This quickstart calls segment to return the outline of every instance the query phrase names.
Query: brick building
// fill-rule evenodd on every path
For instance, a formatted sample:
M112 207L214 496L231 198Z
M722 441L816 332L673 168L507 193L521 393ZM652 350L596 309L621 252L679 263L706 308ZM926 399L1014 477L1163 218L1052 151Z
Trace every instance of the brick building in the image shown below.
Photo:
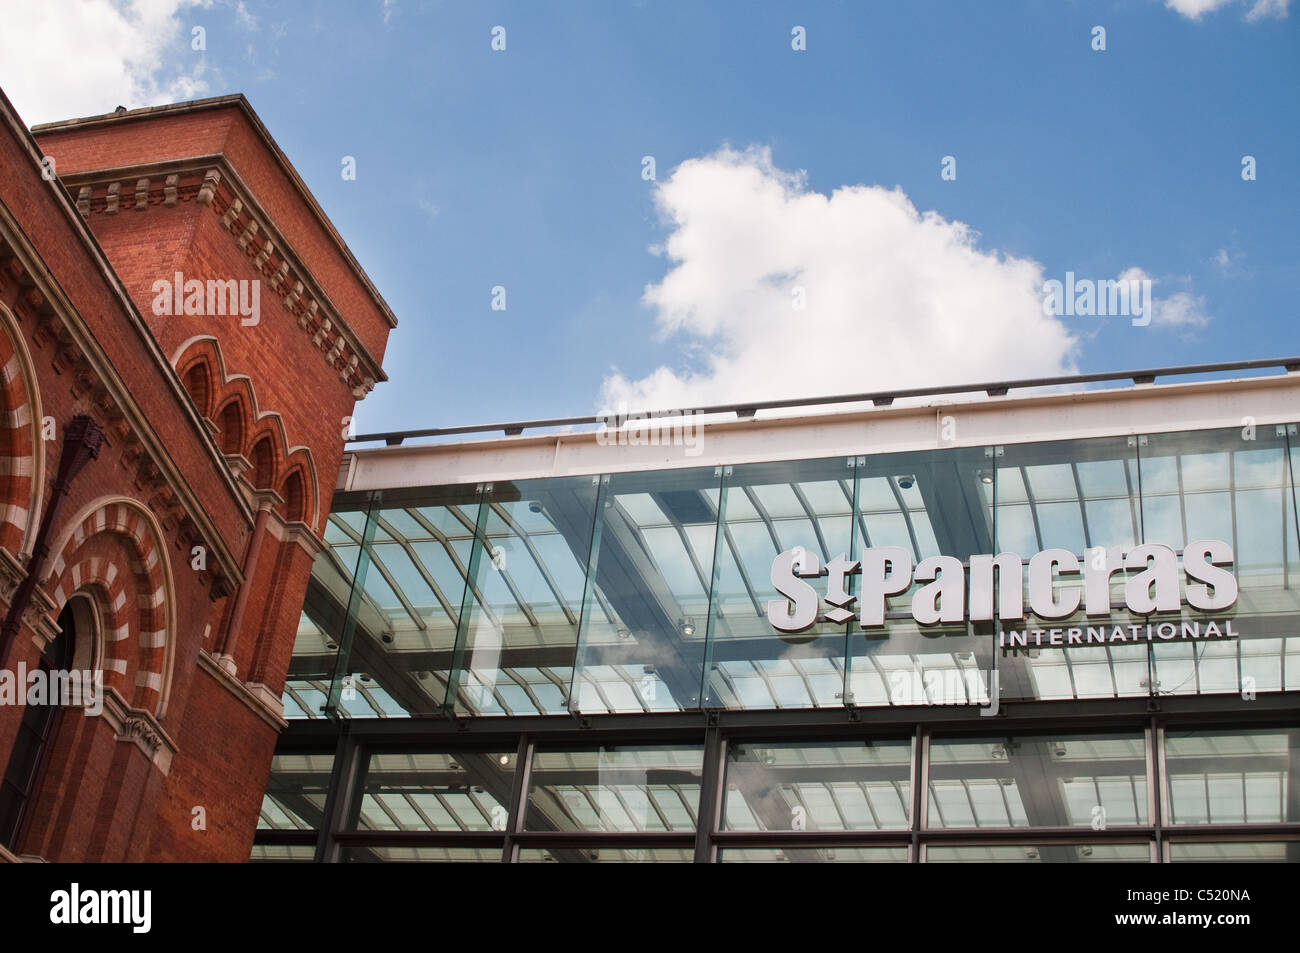
M380 364L394 316L243 96L232 96L26 128L6 98L0 95L0 537L0 607L12 617L0 642L11 693L22 671L102 671L102 713L92 716L67 705L15 704L0 684L0 848L0 857L57 861L246 860L283 716L280 701L307 583L328 513L351 409L384 376Z

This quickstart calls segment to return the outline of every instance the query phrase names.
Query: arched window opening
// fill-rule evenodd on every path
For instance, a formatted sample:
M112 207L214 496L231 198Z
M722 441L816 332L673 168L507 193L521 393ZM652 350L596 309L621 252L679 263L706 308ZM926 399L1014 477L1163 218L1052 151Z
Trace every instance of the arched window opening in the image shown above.
M28 815L57 732L61 703L68 700L47 695L42 703L33 704L28 698L4 774L0 781L0 844L13 851L19 850L24 821ZM58 619L61 632L45 648L40 661L40 670L45 673L45 684L50 685L49 674L53 671L67 672L71 667L78 638L78 619L86 617L74 607L75 598L65 605ZM90 637L90 632L80 634L82 638Z
M218 423L220 431L222 452L229 454L235 454L240 452L243 444L242 423L242 416L238 401L232 400L222 409Z
M201 362L197 362L186 373L183 379L184 388L202 415L207 417L209 410L209 404L211 389L207 366Z
M250 461L253 466L253 485L260 489L270 488L272 484L274 475L274 454L269 437L262 437L253 448Z
M294 470L284 482L281 493L284 500L282 511L286 521L300 521L304 519L305 496L303 483L300 471Z

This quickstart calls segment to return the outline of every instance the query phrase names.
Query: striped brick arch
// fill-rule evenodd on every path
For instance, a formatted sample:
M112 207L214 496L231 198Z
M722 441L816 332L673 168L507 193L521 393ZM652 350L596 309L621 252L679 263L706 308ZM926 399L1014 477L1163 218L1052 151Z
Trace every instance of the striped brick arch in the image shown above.
M137 501L120 498L91 505L65 529L45 582L58 612L74 594L83 593L95 599L101 613L103 642L101 660L105 683L119 691L132 707L163 716L172 663L173 598L172 577L160 530L152 515Z
M38 521L45 446L40 439L41 413L39 397L30 359L11 313L0 304L0 545L16 556L23 552L30 534Z

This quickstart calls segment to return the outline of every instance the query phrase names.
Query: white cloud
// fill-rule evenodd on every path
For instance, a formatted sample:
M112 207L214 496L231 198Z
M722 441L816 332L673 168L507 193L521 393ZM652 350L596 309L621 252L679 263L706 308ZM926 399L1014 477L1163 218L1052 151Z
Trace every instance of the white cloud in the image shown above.
M1198 20L1206 13L1214 11L1236 0L1166 0L1166 7L1174 10L1187 18Z
M60 3L32 2L12 5L6 10L4 29L0 31L0 83L27 124L100 114L122 105L131 108L200 97L208 93L204 53L191 50L191 28L205 23L182 18L196 7L209 7L209 0L132 0L128 3L109 0L66 0Z
M1165 0L1166 7L1175 11L1187 18L1198 21L1205 15L1237 2L1237 0ZM1266 17L1283 18L1287 17L1291 0L1255 0L1244 18L1252 22Z
M1290 0L1256 0L1246 17L1247 20L1253 22L1266 17L1283 18L1287 17Z
M829 196L808 190L803 176L774 168L768 149L742 151L726 150L684 163L656 188L657 202L671 229L663 250L672 264L662 281L647 287L645 297L661 334L680 333L699 365L696 369L662 367L635 381L617 373L605 379L600 397L605 407L687 408L757 399L842 393L1071 373L1077 340L1061 321L1043 313L1043 268L1036 262L979 250L975 232L934 212L919 213L901 190L859 185L839 189ZM796 287L805 289L806 311L792 307Z
M247 30L252 30L256 29L258 25L258 18L248 10L246 5L242 0L238 0L235 7L235 16L238 26Z
M1187 291L1174 292L1162 298L1152 295L1151 306L1151 327L1162 326L1192 328L1206 327L1212 319L1206 308L1206 300L1204 295L1197 295ZM1153 288L1161 279L1154 279L1140 267L1131 267L1118 276L1124 280L1151 280ZM1220 250L1220 256L1226 255L1226 251ZM1190 278L1183 278L1183 282L1190 282Z
M1177 292L1165 298L1156 298L1154 302L1152 320L1153 325L1205 327L1211 319L1206 310L1206 304L1204 295L1194 295L1189 292Z

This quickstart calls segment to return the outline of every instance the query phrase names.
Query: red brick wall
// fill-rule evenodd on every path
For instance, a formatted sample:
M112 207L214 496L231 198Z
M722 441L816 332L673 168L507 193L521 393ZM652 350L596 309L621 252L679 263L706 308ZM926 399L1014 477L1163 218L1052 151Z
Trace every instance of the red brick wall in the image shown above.
M277 483L303 450L286 458L282 446L304 448L314 461L316 480L306 488L324 520L342 451L342 419L352 412L352 394L277 299L263 290L261 324L243 328L237 319L152 315L153 281L180 271L188 278L260 278L212 209L192 200L136 212L128 195L116 216L93 211L87 224L150 330L137 330L77 221L66 216L23 136L0 127L0 198L72 304L51 326L49 308L28 294L34 276L0 258L0 298L17 316L16 330L31 353L42 409L59 423L58 441L45 444L47 494L65 422L79 412L102 418L102 393L67 363L68 340L57 321L84 321L240 566L251 566L254 509L232 485L210 434L185 411L189 403L168 363L185 340L202 333L215 336L227 376L247 375L261 419L246 422L244 452L263 430L275 434ZM213 599L212 575L191 569L189 542L177 526L163 524L161 543L171 567L173 661L167 707L157 722L176 749L165 774L135 743L115 739L105 718L86 718L77 710L62 712L26 838L15 851L36 853L50 860L245 860L249 853L278 732L199 659L233 641L238 681L264 683L277 696L284 682L312 560L309 550L270 531L257 542L256 570L246 582L238 633L230 631L238 592ZM40 151L56 156L60 175L222 152L375 358L381 358L389 328L380 310L322 224L239 108L232 106L185 116L163 116L42 134ZM121 496L151 510L157 489L142 482L128 442L110 428L99 458L86 468L63 505L54 536L96 500ZM123 537L93 537L84 549L131 573L132 545ZM0 765L6 762L23 709L0 705ZM37 665L40 652L24 626L4 663ZM206 829L194 830L195 807L206 813ZM129 598L139 598L134 576L125 583ZM214 395L233 384L213 379ZM10 107L0 98L0 120ZM149 346L153 337L163 360Z

